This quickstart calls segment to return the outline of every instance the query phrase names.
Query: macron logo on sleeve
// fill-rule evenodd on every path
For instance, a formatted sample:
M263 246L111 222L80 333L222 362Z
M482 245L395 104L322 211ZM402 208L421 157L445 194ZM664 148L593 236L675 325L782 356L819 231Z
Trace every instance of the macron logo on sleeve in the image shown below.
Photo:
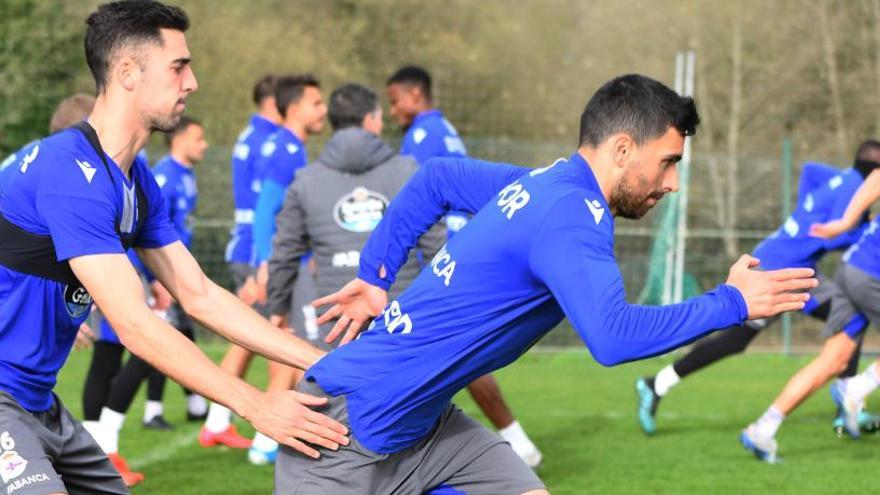
M585 199L584 201L588 207L594 219L596 224L598 225L602 218L605 210L597 200L591 200Z
M89 184L92 180L96 172L96 169L86 161L81 161L78 159L74 159L84 174Z

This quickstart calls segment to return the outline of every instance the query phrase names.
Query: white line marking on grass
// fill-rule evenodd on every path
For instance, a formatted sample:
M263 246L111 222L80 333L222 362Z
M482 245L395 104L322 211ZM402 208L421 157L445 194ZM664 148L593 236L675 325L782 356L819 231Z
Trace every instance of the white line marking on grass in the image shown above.
M154 463L166 460L174 456L176 452L195 443L198 437L198 432L188 431L177 433L169 442L164 442L145 455L130 460L129 465L134 470L140 470Z

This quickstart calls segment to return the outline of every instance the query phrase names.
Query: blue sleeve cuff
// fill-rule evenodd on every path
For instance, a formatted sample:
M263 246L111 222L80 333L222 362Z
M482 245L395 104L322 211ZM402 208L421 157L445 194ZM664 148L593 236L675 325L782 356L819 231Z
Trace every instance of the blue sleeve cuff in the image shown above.
M388 291L393 282L385 280L379 277L377 269L367 266L363 263L361 263L358 270L358 278L359 278L370 284L381 288L386 291Z
M737 313L738 325L741 325L748 320L748 308L745 299L739 290L734 286L726 284L720 284L716 289L717 291L726 293L729 300L732 301L735 306Z

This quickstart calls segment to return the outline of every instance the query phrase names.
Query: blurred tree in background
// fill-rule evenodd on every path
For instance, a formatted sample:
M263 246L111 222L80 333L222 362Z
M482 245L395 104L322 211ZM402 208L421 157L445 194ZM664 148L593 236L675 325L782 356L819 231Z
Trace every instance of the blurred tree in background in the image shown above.
M0 52L0 155L5 155L31 140L46 134L48 130L48 123L55 106L59 101L73 92L77 76L83 73L84 59L82 47L83 20L70 12L64 3L35 0L0 0L0 38L3 42Z

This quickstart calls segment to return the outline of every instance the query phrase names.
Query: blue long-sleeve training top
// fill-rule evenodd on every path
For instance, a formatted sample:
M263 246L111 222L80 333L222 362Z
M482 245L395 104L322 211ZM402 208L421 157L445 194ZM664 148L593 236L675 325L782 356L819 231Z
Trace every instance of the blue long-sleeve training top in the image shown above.
M720 285L710 292L675 305L654 308L628 304L613 250L613 217L589 166L578 153L540 170L495 164L464 158L431 159L409 182L391 204L361 254L360 277L387 288L415 240L447 211L453 209L476 213L468 227L455 235L404 293L389 305L360 338L329 353L305 374L331 395L345 394L353 435L366 446L379 453L398 452L427 435L454 394L478 377L511 363L566 316L598 362L606 366L661 354L718 329L742 323L748 316L743 296L732 286ZM378 268L384 264L388 275L380 278Z
M228 263L253 264L253 238L252 231L256 204L261 187L257 173L257 163L261 154L262 146L271 135L278 130L278 125L261 116L257 114L251 116L249 124L239 135L233 150L231 162L231 170L235 225L231 231L230 239L225 252L225 258Z
M270 258L272 246L272 241L275 231L275 218L283 205L284 195L289 185L293 182L296 170L305 166L307 162L307 151L305 145L295 134L285 127L281 127L268 138L261 148L261 156L257 163L256 172L261 185L255 208L253 227L254 265L257 266Z

